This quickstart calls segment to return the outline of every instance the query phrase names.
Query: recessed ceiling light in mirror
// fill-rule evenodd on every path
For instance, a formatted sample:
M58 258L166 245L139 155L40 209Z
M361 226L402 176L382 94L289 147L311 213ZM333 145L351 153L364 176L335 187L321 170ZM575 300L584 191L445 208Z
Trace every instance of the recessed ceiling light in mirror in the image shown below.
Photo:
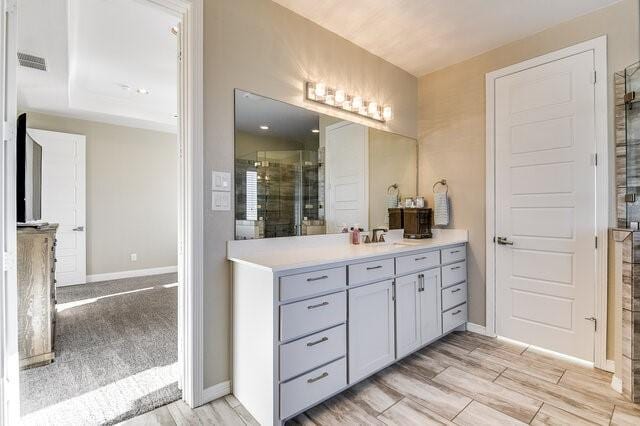
M150 93L148 89L142 88L138 88L137 91L137 93L145 95L148 95Z
M265 130L269 130L269 126L265 125L261 125L260 128L260 129Z
M311 132L314 133L319 133L319 129L312 129Z

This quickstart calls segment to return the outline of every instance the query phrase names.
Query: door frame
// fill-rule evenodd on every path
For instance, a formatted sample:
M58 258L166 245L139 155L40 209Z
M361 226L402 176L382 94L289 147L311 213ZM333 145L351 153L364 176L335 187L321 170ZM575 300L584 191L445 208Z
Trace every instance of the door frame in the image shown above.
M594 366L601 369L607 369L606 349L607 327L607 244L609 221L609 170L608 123L607 35L599 37L509 66L486 74L486 144L485 148L486 166L486 232L485 236L486 252L486 334L496 336L496 245L493 241L496 227L495 146L495 84L497 79L528 69L588 51L594 51L595 82L594 86L595 114L595 132L597 161L596 174L596 235L597 239L596 260L595 305L594 313L597 319L597 327L594 338Z
M178 204L178 274L180 284L178 294L178 359L183 400L192 408L204 404L203 332L204 242L203 98L203 0L139 0L158 7L180 18L180 26L178 62L179 73L178 124L179 146L177 154L179 167ZM7 193L0 192L0 214L3 223L0 232L0 243L4 244L1 260L3 273L0 292L0 357L0 424L18 424L20 415L18 381L17 328L17 295L15 233L15 172L12 167L6 167L1 181ZM9 158L8 164L15 166L15 123L17 111L16 75L17 59L16 0L0 0L0 8L3 18L0 22L0 93L0 110L2 114L3 150L0 159L4 160L4 152ZM229 393L225 387L219 396Z

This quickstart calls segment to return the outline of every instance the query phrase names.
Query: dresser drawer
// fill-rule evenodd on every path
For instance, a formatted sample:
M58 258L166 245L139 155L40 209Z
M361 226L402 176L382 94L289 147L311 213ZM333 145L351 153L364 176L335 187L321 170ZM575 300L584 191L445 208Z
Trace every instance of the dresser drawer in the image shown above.
M467 301L467 286L466 282L460 284L449 287L442 290L442 310L445 311L453 307L461 304Z
M467 276L466 273L466 261L460 262L445 266L442 267L442 286L443 288L466 281Z
M286 305L280 306L280 339L283 341L295 338L337 325L346 321L346 292L339 292Z
M349 285L352 286L368 282L380 281L394 276L394 259L385 259L381 260L350 265L348 266L349 276Z
M442 264L447 264L461 261L466 259L466 246L462 245L464 246L459 246L447 248L441 250L442 260Z
M296 413L314 405L345 387L347 383L346 376L346 358L342 358L338 360L295 379L280 385L280 418L284 419L291 416Z
M456 307L442 313L443 333L444 334L467 322L467 303Z
M287 380L297 375L305 372L331 361L346 355L346 324L341 325L280 346L280 380Z
M346 279L346 267L340 267L282 277L280 279L280 301L284 301L294 299L306 297L321 293L345 288L347 284Z
M396 274L401 275L419 271L432 268L440 265L440 251L431 251L431 252L415 254L415 255L397 257L395 260L396 264Z

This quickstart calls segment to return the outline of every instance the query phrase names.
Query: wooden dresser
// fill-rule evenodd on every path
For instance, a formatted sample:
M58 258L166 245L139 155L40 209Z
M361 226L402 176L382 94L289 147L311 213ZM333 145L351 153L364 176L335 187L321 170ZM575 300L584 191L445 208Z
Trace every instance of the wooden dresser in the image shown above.
M55 264L56 260L55 253L57 224L50 224L40 227L21 227L17 230L18 286L18 332L20 364L21 369L47 364L53 361L55 354L54 350L55 330Z

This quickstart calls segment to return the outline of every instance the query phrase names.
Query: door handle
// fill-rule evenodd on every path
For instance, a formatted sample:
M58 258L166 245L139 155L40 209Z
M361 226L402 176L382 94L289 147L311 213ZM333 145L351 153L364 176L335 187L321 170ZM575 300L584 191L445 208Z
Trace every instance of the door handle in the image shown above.
M496 243L500 245L508 245L513 246L514 243L513 242L508 240L506 237L496 237Z
M83 232L84 230L84 226L79 226L74 228L71 230L78 232Z

